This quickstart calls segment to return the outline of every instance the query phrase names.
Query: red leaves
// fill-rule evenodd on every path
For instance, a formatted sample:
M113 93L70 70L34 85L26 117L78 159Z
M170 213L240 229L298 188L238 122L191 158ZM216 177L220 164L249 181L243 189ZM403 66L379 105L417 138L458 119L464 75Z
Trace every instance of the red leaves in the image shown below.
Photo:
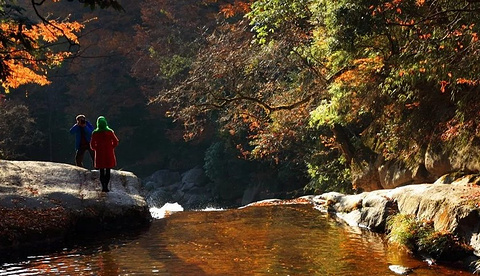
M221 13L223 14L225 18L229 18L233 17L237 15L242 15L242 16L249 12L251 10L250 6L253 1L246 1L234 0L236 1L232 4L226 4L221 6L220 9Z
M444 129L444 130L440 137L442 141L449 141L460 135L466 131L468 129L469 129L473 128L475 123L472 121L462 122L456 119L453 119L448 121L440 128Z
M442 93L445 93L446 88L449 83L448 81L443 80L439 82L441 87L440 90Z
M387 2L382 4L378 6L370 6L369 9L372 10L372 15L374 16L380 13L382 13L388 11L393 10L398 14L402 14L402 9L400 8L400 4L401 4L403 0L392 0L394 1Z
M463 78L458 78L457 80L457 84L463 84L471 86L475 86L479 84L479 81L478 80L474 80Z

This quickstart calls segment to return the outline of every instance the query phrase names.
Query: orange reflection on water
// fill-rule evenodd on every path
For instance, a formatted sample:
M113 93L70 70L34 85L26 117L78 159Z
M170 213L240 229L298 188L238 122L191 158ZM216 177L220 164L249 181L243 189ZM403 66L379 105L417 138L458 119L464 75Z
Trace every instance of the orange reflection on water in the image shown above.
M148 231L136 236L123 239L102 240L98 243L81 248L69 249L51 255L34 257L25 262L0 266L0 275L14 275L15 271L27 272L23 275L96 275L100 276L135 275L265 275L396 275L387 267L392 264L406 266L414 268L414 275L470 275L466 271L451 269L440 266L429 266L420 260L411 257L405 251L389 245L384 241L384 236L344 225L307 205L248 207L242 209L204 212L200 211L175 213L168 217L154 222Z
M387 268L391 264L406 265L416 268L417 275L457 275L461 272L444 268L433 269L423 262L410 257L407 252L395 247L390 248L381 235L342 225L308 205L253 207L236 210L229 210L222 212L194 212L174 214L165 221L160 236L166 243L166 249L174 256L193 269L206 275L259 275L395 275ZM183 273L178 268L167 265L168 271Z

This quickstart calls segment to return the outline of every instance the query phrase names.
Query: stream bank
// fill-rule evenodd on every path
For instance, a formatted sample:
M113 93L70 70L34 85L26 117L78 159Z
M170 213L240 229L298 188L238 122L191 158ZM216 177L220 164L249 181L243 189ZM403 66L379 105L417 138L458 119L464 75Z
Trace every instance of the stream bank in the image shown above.
M313 196L307 196L300 198L301 202L308 201L321 210L334 214L341 220L354 227L361 227L375 232L386 233L393 232L388 226L390 220L396 216L402 216L408 218L412 218L412 222L424 228L430 228L434 236L425 247L432 247L434 243L439 243L433 254L426 254L424 248L413 248L414 253L422 255L431 262L435 262L436 258L451 262L461 262L473 272L479 273L480 241L480 186L478 182L480 177L478 174L464 175L452 174L454 175L445 175L432 184L417 184L388 189L377 190L353 195L349 195L333 192ZM403 225L405 231L418 231L407 225ZM411 233L400 233L400 235L407 236ZM418 237L410 237L410 239L418 239Z
M91 233L111 229L137 229L150 224L151 216L147 204L142 194L142 186L139 179L130 172L112 171L111 192L107 194L101 194L98 171L91 171L71 165L47 162L19 161L0 161L0 214L2 218L0 222L0 252L8 254L12 249L41 244L59 243L69 235L77 233ZM285 200L273 200L256 202L250 205L303 203L312 204L323 211L332 213L350 225L367 229L377 232L387 232L387 219L396 214L412 216L417 220L430 224L436 232L451 234L464 244L471 248L471 255L463 260L474 266L480 254L480 187L477 183L479 175L464 175L459 177L444 176L432 184L417 184L379 190L352 195L346 195L334 192L317 195L304 196L290 202Z

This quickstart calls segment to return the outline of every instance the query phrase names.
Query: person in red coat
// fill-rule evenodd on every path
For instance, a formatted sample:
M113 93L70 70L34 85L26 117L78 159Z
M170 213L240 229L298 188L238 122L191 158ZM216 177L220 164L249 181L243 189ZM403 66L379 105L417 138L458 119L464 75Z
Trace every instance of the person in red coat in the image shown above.
M109 192L108 185L110 178L110 170L116 166L116 158L114 150L117 145L118 145L119 141L113 130L108 126L106 118L104 116L100 116L97 120L97 128L93 131L90 143L91 147L95 153L94 164L95 168L100 169L100 181L102 185L102 192Z

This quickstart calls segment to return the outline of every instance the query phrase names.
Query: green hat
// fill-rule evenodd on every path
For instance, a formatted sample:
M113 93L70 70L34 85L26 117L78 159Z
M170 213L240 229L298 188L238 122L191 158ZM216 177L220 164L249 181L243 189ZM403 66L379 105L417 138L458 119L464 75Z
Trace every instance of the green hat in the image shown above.
M97 126L94 132L109 131L113 131L108 125L106 118L103 116L99 116L97 120Z

